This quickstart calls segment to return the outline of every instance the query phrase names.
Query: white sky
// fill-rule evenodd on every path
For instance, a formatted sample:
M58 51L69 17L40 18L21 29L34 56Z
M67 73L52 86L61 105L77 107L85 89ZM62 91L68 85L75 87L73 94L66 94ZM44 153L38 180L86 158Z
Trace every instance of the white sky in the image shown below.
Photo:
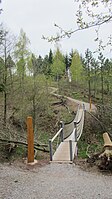
M75 5L74 0L2 0L1 8L2 7L3 8L3 12L0 16L0 22L2 22L16 35L20 34L19 33L22 27L24 31L29 39L31 43L31 49L36 55L40 55L43 56L49 53L50 47L53 51L55 49L55 45L47 42L47 41L41 39L42 35L47 36L55 35L58 31L58 29L54 27L54 23L58 24L58 25L67 30L73 29L77 29L75 15L77 10ZM97 43L93 41L96 36L95 31L92 29L88 30L82 31L76 33L69 39L64 39L60 43L61 49L64 54L67 52L67 53L71 52L71 49L76 49L81 53L84 55L86 49L88 48L92 51L94 51L97 47ZM112 24L106 24L108 25L103 25L101 32L102 37L104 40L108 33L112 34ZM110 57L111 55L108 50L105 54L105 55Z

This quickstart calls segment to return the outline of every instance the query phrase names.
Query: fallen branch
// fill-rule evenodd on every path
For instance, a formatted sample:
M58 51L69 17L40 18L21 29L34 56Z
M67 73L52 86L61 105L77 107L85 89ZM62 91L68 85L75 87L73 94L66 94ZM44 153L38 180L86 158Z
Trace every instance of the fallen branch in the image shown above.
M29 145L26 142L22 142L22 141L6 140L6 139L2 139L0 138L0 141L2 141L4 145L5 142L7 144L9 143L11 144L11 143L14 143L14 144L20 144L20 145L23 145L27 147ZM36 144L34 145L34 149L39 150L44 152L50 152L44 148L38 148L37 146L43 146L44 145ZM36 145L36 146L35 146Z
M90 154L89 156L88 152L90 145L88 145L86 151L86 155L89 159L90 158Z

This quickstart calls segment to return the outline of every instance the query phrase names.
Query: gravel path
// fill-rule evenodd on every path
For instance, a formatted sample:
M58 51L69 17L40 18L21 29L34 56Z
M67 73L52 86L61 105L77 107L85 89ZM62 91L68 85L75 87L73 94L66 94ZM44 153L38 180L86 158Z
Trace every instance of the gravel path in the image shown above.
M71 198L80 199L112 199L112 176L106 176L102 174L99 174L87 172L82 170L77 166L73 164L58 164L52 163L42 167L35 166L34 168L22 167L18 166L20 167L14 165L0 164L0 199L73 199Z
M85 110L89 111L90 109L90 103L85 102L78 100L68 97L67 96L68 99L76 103L77 104L83 105L84 103L85 109ZM96 112L97 110L96 106L93 104L91 104L91 110L92 112Z

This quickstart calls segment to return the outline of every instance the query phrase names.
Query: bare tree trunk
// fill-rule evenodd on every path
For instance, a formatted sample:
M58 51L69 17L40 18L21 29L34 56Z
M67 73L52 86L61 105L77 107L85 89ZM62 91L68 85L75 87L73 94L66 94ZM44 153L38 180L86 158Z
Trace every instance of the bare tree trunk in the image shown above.
M11 90L13 94L13 77L11 69L11 66L9 66L9 71L11 84Z
M88 86L89 98L89 102L91 98L91 80L90 77L91 79L90 71L90 67L88 62Z
M5 57L4 60L5 58L4 63L4 88L5 86L4 93L4 125L6 125L7 113L7 93L6 89L7 83L7 68L6 55L6 41L5 39L4 52Z
M102 105L104 102L104 83L103 70L103 66L101 64L101 88L102 100Z
M94 83L94 97L96 97L96 83L97 79L96 76L97 74L96 69L95 67L95 71L94 76L95 74Z

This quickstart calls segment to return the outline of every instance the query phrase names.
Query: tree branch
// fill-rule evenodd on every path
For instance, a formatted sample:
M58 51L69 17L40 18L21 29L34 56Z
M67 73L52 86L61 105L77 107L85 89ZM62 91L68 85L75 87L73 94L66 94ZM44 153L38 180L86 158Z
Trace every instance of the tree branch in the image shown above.
M27 147L29 145L25 142L20 141L10 140L0 138L0 141L7 143L11 143L23 145ZM39 148L36 146L47 146L45 145L35 144L34 149L46 152L50 152L44 148ZM0 144L1 144L1 143L0 142Z
M108 18L102 21L96 22L92 24L89 24L82 28L80 28L73 30L69 30L67 31L63 29L59 26L56 24L53 25L58 28L60 31L62 33L56 36L57 37L53 36L49 37L45 37L43 34L42 39L47 40L49 42L54 42L52 41L56 42L60 40L61 39L65 38L66 37L70 38L72 34L76 33L76 32L84 30L98 26L100 26L106 23L111 21L112 17L112 16L109 16Z

